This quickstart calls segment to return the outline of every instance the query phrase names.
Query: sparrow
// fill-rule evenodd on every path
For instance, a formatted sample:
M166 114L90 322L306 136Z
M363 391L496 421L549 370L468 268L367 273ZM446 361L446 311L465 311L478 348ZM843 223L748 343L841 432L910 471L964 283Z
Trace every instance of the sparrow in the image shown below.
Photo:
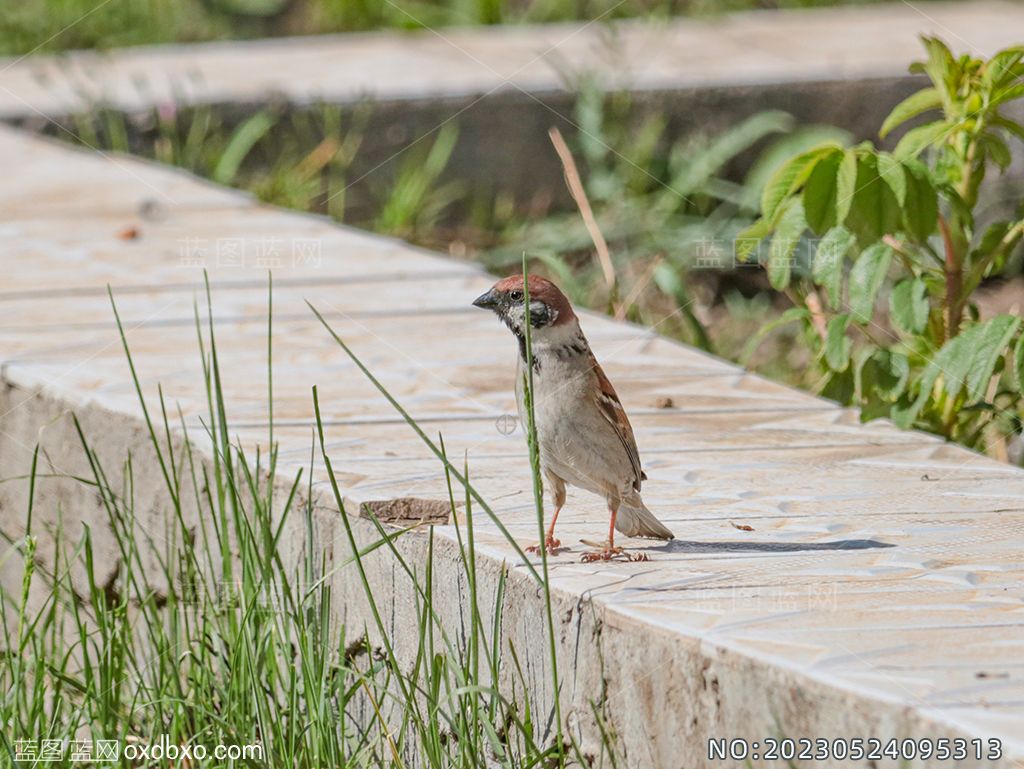
M541 471L555 508L542 548L553 553L562 545L554 536L555 525L566 498L566 483L604 497L610 514L608 537L602 546L583 553L582 561L610 560L617 557L627 560L648 560L644 553L628 553L613 543L616 530L627 536L672 540L675 535L648 510L640 497L641 485L645 478L630 421L613 387L592 352L570 302L554 283L539 276L528 276L533 407ZM500 281L473 302L474 306L493 311L517 339L519 350L516 379L516 395L521 425L529 424L525 398L527 377L526 304L523 276L511 276Z

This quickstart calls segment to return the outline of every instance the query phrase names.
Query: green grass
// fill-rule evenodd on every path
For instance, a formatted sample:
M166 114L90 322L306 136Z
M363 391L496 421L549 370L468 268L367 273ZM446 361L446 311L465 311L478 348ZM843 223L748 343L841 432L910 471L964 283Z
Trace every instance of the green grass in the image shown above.
M164 734L168 745L213 751L217 745L259 745L259 751L228 765L255 767L560 767L586 760L562 729L557 705L534 694L523 675L514 638L505 633L507 570L484 582L476 556L474 515L488 518L509 535L462 468L449 461L442 442L431 440L317 313L326 328L325 345L333 338L434 452L444 470L452 511L458 502L456 563L438 561L433 528L395 529L347 510L331 470L316 387L311 394L315 423L309 463L325 468L345 537L336 562L328 558L313 506L313 471L307 468L283 479L271 425L268 430L269 453L254 455L232 442L208 286L205 312L195 311L207 404L203 435L176 439L171 424L187 427L159 392L159 412L150 411L123 328L120 335L150 442L144 456L127 456L117 468L101 463L91 435L72 417L89 474L63 480L84 485L99 499L121 562L114 581L106 582L90 527L78 539L63 531L46 532L32 514L39 472L35 458L22 479L30 487L25 537L10 543L5 558L21 558L25 574L20 594L2 594L3 656L0 660L0 754L16 766L35 766L34 762L14 762L17 740L121 740L121 747L154 742ZM155 507L137 508L133 477L140 461L158 467L165 486ZM556 649L545 561L535 568L509 537L547 601L546 628L551 656ZM466 619L462 634L443 610L453 608L451 592L438 596L437 569L448 591L456 577ZM366 626L338 626L341 602L358 601ZM272 304L268 291L267 368L268 405L273 389ZM398 599L414 610L396 633L386 615ZM41 538L56 537L57 562L47 567L37 556ZM614 747L608 738L592 766L612 765ZM561 682L552 658L546 661L554 693ZM534 449L535 486L540 528L544 525ZM132 765L167 766L167 761L141 761Z
M34 51L49 52L94 48L106 49L131 45L341 32L386 28L409 29L444 26L671 16L679 14L703 15L757 8L807 7L869 3L873 0L663 0L437 0L190 0L12 0L0 15L0 55L19 55Z

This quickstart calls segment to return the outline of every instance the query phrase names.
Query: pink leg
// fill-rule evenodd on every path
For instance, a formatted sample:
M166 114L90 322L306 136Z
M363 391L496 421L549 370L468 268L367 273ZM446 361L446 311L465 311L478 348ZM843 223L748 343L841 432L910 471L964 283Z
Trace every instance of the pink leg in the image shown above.
M581 562L610 561L619 556L628 561L645 561L650 560L645 553L628 553L621 547L615 547L614 542L615 523L619 505L610 505L610 521L608 538L603 548L586 551L581 555Z

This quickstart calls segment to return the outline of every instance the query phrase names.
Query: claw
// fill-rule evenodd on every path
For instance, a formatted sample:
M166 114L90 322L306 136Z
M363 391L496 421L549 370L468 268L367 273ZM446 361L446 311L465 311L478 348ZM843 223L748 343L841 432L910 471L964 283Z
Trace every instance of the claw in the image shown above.
M560 540L548 535L545 541L544 548L548 555L556 555L569 549L567 548L562 548ZM529 553L541 553L541 546L539 545L528 546L525 550Z
M611 561L616 559L620 559L627 562L644 562L649 561L649 557L646 553L640 552L627 552L624 548L616 546L611 546L606 543L602 546L593 550L585 551L581 556L581 562L588 563L602 561Z

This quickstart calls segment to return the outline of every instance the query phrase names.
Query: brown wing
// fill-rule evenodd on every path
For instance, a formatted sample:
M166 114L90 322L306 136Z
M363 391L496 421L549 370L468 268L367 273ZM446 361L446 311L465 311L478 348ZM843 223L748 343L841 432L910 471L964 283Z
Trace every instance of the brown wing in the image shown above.
M633 488L640 492L641 482L647 478L642 469L633 431L625 411L612 385L595 358L592 365L599 384L599 392L597 399L599 409L612 426L624 449L630 461L634 474Z

